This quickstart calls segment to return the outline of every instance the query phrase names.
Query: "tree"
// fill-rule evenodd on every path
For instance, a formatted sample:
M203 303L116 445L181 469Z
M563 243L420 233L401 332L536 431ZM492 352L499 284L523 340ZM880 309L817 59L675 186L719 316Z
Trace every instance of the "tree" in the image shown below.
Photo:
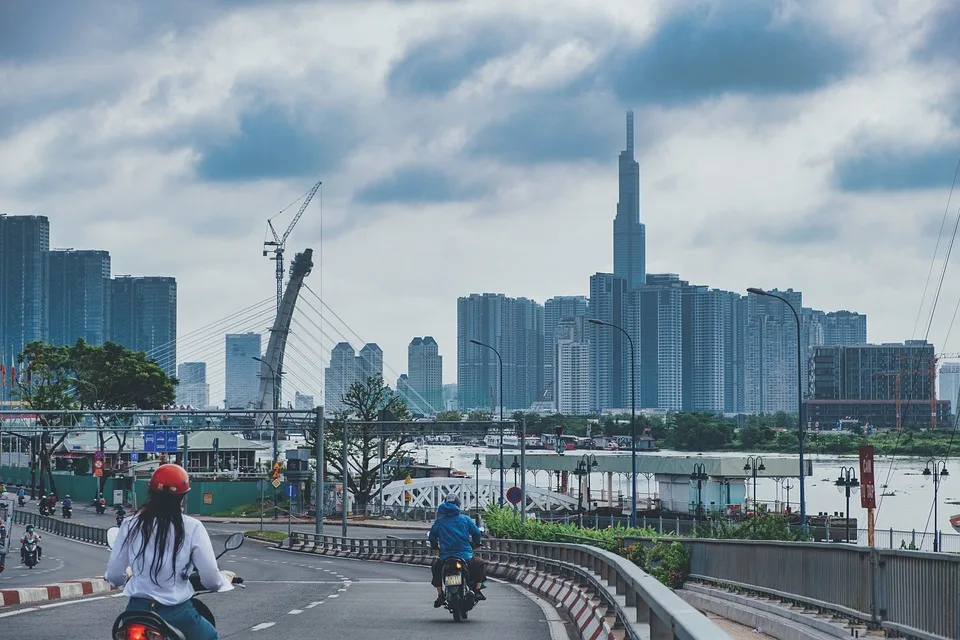
M462 415L460 411L452 410L454 411L441 411L436 414L436 421L441 422L460 422L462 419Z
M40 342L33 342L26 345L17 358L18 372L14 394L31 409L38 411L70 411L78 408L73 388L72 370L68 347L57 347ZM33 490L36 485L37 463L39 458L40 486L40 495L46 494L46 484L49 479L51 493L56 491L55 482L51 466L51 453L61 446L67 435L66 427L74 425L80 420L78 415L69 413L51 414L44 413L37 416L38 432L29 435L17 434L21 439L28 439L31 447L31 498L36 498Z
M492 421L492 414L489 412L477 410L468 412L468 421L473 422L481 422Z
M347 457L348 467L348 489L353 494L358 510L365 511L368 505L381 494L383 487L380 483L380 471L382 466L390 464L402 454L406 444L412 440L411 436L396 434L396 425L391 425L388 434L381 437L377 421L382 411L387 410L397 421L410 421L410 414L403 399L386 386L381 376L374 376L366 380L352 383L341 400L348 410L337 414L325 425L325 458L327 466L337 475L343 476L343 433L346 424L348 443ZM310 433L307 437L308 445L316 447L315 439Z

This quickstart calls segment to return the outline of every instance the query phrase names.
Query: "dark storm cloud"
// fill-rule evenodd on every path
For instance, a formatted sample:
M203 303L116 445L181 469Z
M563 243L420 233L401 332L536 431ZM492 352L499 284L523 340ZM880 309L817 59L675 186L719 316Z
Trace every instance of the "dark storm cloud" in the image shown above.
M848 45L829 33L807 16L798 15L785 22L776 16L778 3L766 0L739 0L718 5L711 3L698 3L671 16L641 45L631 48L620 47L614 50L605 65L608 80L617 96L625 103L672 105L693 102L729 93L762 95L802 93L820 88L842 77L853 68L857 55Z
M400 95L424 96L441 96L457 88L462 82L489 62L518 47L524 40L519 26L501 23L472 24L455 32L448 32L411 45L392 66L387 77L387 86L392 93Z
M210 181L238 181L306 176L315 176L340 166L345 156L358 140L358 134L353 121L347 117L331 113L316 123L306 121L276 106L266 105L246 114L241 118L240 131L226 141L215 143L202 150L202 159L197 168L199 178Z
M359 190L353 198L355 202L363 204L382 204L386 203L417 204L466 201L482 196L483 190L479 185L462 183L446 172L434 168L422 166L401 168L386 177L371 183Z
M836 186L846 192L862 192L949 188L953 180L960 150L956 145L922 150L909 150L892 146L869 148L866 152L836 161L833 175Z

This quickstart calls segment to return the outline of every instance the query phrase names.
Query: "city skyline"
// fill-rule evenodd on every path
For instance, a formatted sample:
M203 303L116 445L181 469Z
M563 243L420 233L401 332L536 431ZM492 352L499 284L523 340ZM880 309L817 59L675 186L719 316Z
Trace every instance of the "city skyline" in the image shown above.
M290 248L318 247L323 226L323 298L366 339L379 342L392 369L402 371L409 336L432 334L450 359L457 328L450 301L470 291L493 291L543 302L556 295L586 295L584 274L616 271L610 245L611 217L618 200L618 150L623 150L623 112L634 109L635 155L643 174L641 213L647 236L646 272L678 274L688 281L742 294L747 286L802 290L805 305L822 309L855 309L869 316L873 341L897 341L925 334L930 294L915 325L960 140L960 117L947 98L960 90L955 74L939 73L954 41L944 29L957 5L919 0L914 10L883 12L870 2L800 6L782 15L772 8L704 10L693 3L560 5L546 16L533 6L491 3L468 13L445 3L386 4L380 28L359 32L354 27L362 10L344 4L297 9L295 21L282 3L212 9L201 18L172 10L161 19L134 4L122 18L101 10L70 18L71 38L51 37L65 22L24 9L22 37L6 49L13 65L0 133L0 212L47 214L53 223L50 246L108 248L117 273L164 273L178 278L182 336L273 294L273 265L260 255L265 221L321 177L324 181L323 205L312 204L289 240ZM946 352L960 351L960 336L946 331L960 284L948 276L929 338ZM246 30L252 60L231 60L230 24ZM796 61L772 76L764 65L771 59ZM862 104L884 104L883 111L864 121ZM526 25L527 38L518 38L502 24ZM740 75L700 73L706 68L740 69ZM362 59L371 71L359 77L349 72ZM92 32L100 35L93 50L80 46ZM456 379L455 367L446 366L444 383ZM669 79L655 72L664 66L676 68ZM96 80L80 88L75 79L87 75Z

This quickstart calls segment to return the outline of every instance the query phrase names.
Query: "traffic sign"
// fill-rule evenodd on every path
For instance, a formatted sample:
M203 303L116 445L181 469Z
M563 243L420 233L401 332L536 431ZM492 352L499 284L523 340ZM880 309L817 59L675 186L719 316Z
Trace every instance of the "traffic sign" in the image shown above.
M275 462L271 475L274 480L279 480L281 473L281 468L279 462ZM275 487L279 485L275 483Z
M279 488L281 481L278 479L280 478L275 478L272 482L271 484L275 487L273 488Z
M95 460L103 460L104 456L103 451L101 450L97 450L94 455Z
M521 501L522 497L522 493L520 487L512 487L506 491L506 496L507 500L513 504L517 504Z
M133 450L130 454L130 461L133 462L138 462L139 458L138 452L134 451Z
M292 498L296 497L297 493L297 485L291 483L287 485L286 492L287 497Z

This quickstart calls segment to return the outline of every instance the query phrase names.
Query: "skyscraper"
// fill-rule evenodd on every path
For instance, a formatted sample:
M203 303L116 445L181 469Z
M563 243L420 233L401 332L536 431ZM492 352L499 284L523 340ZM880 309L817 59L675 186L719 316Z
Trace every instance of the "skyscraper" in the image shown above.
M461 410L489 409L499 416L500 402L500 372L497 357L491 350L471 343L473 338L498 350L503 362L503 397L504 411L528 409L543 394L543 307L534 301L524 298L508 298L502 294L484 293L458 298L458 352L457 359L458 381L458 402Z
M111 280L111 301L110 330L111 340L133 350L146 352L148 357L155 360L169 376L176 376L177 300L177 287L175 277L141 277L121 276Z
M780 300L768 296L748 295L747 299L747 318L745 342L745 411L749 413L764 413L780 411L796 412L798 408L797 334L795 320L791 310ZM788 300L798 311L802 310L802 293L792 289L782 290L770 290Z
M854 312L842 310L825 313L823 319L824 329L823 333L824 345L853 346L867 343L867 315Z
M408 346L408 377L406 381L408 398L408 406L411 411L425 415L433 415L444 410L442 375L442 357L438 352L438 346L434 338L430 336L422 337L415 337Z
M554 342L556 381L555 410L565 415L585 415L591 412L590 344L586 339L585 319L583 315L564 318L556 328L556 338Z
M45 255L49 248L49 222L46 216L14 216L0 215L0 361L8 368L15 363L18 355L29 342L47 339L46 303L48 290Z
M682 406L684 410L722 413L725 407L724 378L724 323L723 292L696 285L683 288L682 297L683 312L682 333Z
M325 370L325 377L324 381L325 395L324 401L326 410L331 413L347 410L343 400L353 382L357 380L358 358L353 347L348 342L339 342L331 351L329 365Z
M590 345L591 405L593 410L622 409L630 405L629 384L631 378L628 341L619 330L588 324L587 338ZM627 280L615 274L597 273L590 277L590 294L589 317L610 324L626 328L628 317L628 289Z
M294 407L297 410L311 410L315 408L314 395L301 394L298 390L295 394Z
M249 332L242 334L226 334L225 339L225 376L226 380L225 395L226 409L273 409L272 405L262 407L259 395L261 363L254 359L262 356L262 342L260 334Z
M206 362L185 362L178 365L177 377L179 382L176 389L176 403L196 408L202 408L209 405L209 386L206 379Z
M958 414L958 403L960 403L960 363L945 363L940 367L938 377L938 384L939 388L938 393L939 399L951 402L951 412L954 416Z
M102 345L109 336L111 259L107 250L53 250L46 254L49 298L48 305L48 341L55 345L73 345L79 338L91 345Z
M555 397L554 371L556 354L556 330L562 319L586 316L588 304L586 296L557 296L547 300L544 305L544 360L543 365L544 375L545 401L553 401Z
M631 295L628 319L631 326L631 335L639 336L636 345L639 361L637 369L639 390L636 396L640 407L676 411L682 410L683 400L683 292L688 283L675 274L648 274L647 284L634 290Z
M646 278L645 251L645 227L640 220L640 174L639 165L634 156L634 113L628 110L626 118L626 149L619 154L619 199L614 225L614 274L624 279L627 283L627 289L631 290L645 283Z
M357 380L364 383L371 378L379 377L383 377L383 350L375 343L366 343L360 350L355 368Z

